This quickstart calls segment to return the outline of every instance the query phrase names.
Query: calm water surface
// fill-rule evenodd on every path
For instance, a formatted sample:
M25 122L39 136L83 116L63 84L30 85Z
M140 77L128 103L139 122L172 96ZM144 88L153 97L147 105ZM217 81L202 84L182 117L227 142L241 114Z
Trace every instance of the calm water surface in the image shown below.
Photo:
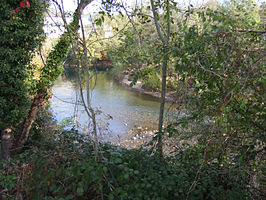
M102 112L97 115L97 121L101 124L102 130L108 130L109 133L114 136L128 131L138 127L142 127L150 129L156 129L157 125L159 109L159 99L137 92L126 89L122 86L109 75L105 73L98 73L97 78L96 85L91 95L93 109L94 107ZM52 88L53 96L50 102L54 117L60 122L65 119L72 116L77 112L77 120L79 125L79 129L85 130L88 125L88 118L82 106L75 106L76 99L80 99L79 90L75 85L75 81L64 80L61 76ZM111 120L108 116L112 116ZM73 104L69 103L73 101Z

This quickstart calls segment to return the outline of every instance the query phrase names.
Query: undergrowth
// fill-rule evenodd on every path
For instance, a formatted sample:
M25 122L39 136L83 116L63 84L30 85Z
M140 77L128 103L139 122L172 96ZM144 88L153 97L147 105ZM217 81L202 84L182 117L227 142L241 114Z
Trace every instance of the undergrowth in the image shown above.
M78 134L74 131L62 131L51 144L46 144L26 150L12 159L9 163L1 163L1 171L0 186L2 195L10 199L15 199L22 195L26 199L135 199L226 199L245 199L247 195L245 191L245 176L240 176L239 172L232 170L219 170L219 166L204 164L200 164L200 156L202 149L194 147L173 158L161 158L156 155L151 155L146 151L142 149L136 150L129 150L107 144L101 144L100 157L95 157L92 146L85 137ZM235 176L243 179L234 180Z
M222 167L214 163L204 162L204 146L196 145L180 152L174 156L165 158L152 154L144 149L126 149L105 143L100 145L98 158L94 153L92 144L86 135L83 135L74 130L48 130L40 127L45 118L42 117L35 125L29 141L22 152L14 157L8 162L1 162L0 193L3 199L63 199L61 200L79 199L136 200L153 200L200 199L208 200L249 199L246 187L247 182L245 173L241 172L232 166ZM42 126L47 127L44 123Z

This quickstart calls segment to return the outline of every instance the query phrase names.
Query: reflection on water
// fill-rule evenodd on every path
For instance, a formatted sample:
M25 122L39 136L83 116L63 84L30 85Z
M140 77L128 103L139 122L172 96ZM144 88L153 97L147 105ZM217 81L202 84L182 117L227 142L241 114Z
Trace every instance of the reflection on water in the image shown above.
M156 130L159 110L159 100L156 98L138 92L127 90L111 77L105 73L99 73L97 76L96 86L92 92L92 104L93 108L98 108L102 113L97 118L99 122L104 122L109 124L109 129L113 136L130 130L137 127L143 127ZM79 98L79 91L73 82L59 78L56 82L52 90L53 94L54 94L51 100L51 107L55 117L60 123L64 118L73 116L75 110L78 110L78 121L81 125L82 128L87 124L88 120L87 116L81 106L75 106L76 99ZM112 119L106 120L106 115L112 116Z

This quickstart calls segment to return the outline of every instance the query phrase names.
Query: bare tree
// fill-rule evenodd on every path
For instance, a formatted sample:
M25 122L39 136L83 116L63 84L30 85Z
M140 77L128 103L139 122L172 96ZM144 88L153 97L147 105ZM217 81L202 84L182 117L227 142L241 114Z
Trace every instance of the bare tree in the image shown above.
M89 59L88 61L89 53L91 57L92 56L87 47L86 37L85 36L85 32L82 19L82 16L80 16L79 21L79 25L81 32L81 38L79 34L80 33L75 33L75 38L71 37L72 52L78 67L78 82L80 93L82 103L81 103L88 117L92 122L93 132L93 139L90 140L94 143L93 144L96 158L97 156L98 158L98 141L97 128L96 115L94 110L91 104L90 90L90 81L92 77L89 72ZM82 87L81 72L81 68L85 70L86 72L86 99L85 99L83 94L84 92ZM65 13L63 5L63 2L61 2L62 7L57 3L58 7L59 7L64 24L66 24ZM79 0L76 3L80 4ZM90 132L89 135L90 137Z

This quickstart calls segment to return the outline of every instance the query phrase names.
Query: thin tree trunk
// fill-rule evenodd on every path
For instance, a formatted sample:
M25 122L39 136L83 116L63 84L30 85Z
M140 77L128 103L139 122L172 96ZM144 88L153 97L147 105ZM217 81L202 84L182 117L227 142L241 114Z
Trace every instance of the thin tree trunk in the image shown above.
M155 9L154 2L153 0L150 0L152 10L154 18L155 26L159 37L164 45L164 53L162 69L162 79L161 98L160 108L159 119L158 130L159 134L158 137L157 150L162 157L163 155L163 146L162 135L163 131L164 113L165 98L166 90L166 84L167 68L169 56L168 55L168 49L170 34L170 15L169 0L167 0L167 35L163 35L163 34L160 28L158 19L157 18L157 14Z
M8 160L10 157L10 150L12 142L12 130L11 128L7 128L3 130L2 129L1 136L1 142L2 140L1 149L1 159L6 160Z
M91 105L90 96L90 82L89 84L90 78L89 71L88 58L88 54L86 42L85 33L82 21L82 18L80 18L81 29L82 33L82 39L84 55L84 60L86 69L87 81L87 105L89 110L91 114L91 117L93 124L94 139L96 146L96 151L98 151L98 144L97 127L95 113ZM94 153L98 154L97 152Z
M158 151L162 156L163 154L163 150L162 133L163 129L164 113L165 100L166 88L166 84L167 70L168 58L168 54L165 54L164 56L162 70L162 81L161 85L162 85L161 93L160 110L159 116L158 133L159 131L158 139L158 143L157 145Z

